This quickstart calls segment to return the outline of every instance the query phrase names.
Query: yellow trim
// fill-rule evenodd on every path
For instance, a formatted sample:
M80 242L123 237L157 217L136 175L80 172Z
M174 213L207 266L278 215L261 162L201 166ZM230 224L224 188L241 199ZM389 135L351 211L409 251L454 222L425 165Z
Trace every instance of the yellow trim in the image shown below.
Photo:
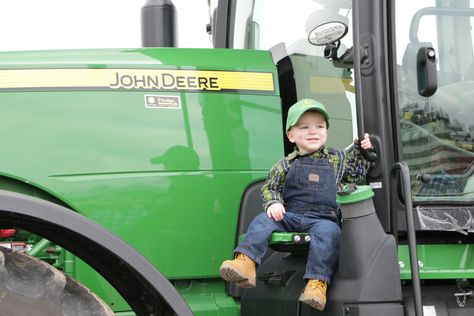
M355 93L355 88L351 85L352 79L345 78L323 77L318 77L312 76L314 77L310 77L310 89L311 93L320 94L345 94L346 91L350 92Z
M159 90L165 89L178 90L248 90L274 92L274 82L272 73L254 72L222 71L180 70L134 69L17 69L15 70L0 70L0 89L50 88L85 88Z

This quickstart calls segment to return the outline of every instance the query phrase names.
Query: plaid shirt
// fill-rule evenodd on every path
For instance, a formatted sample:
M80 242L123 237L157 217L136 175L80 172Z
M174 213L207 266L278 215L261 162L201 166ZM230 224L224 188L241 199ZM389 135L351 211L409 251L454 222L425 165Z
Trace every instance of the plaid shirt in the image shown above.
M326 158L333 162L337 186L339 186L345 183L355 183L364 179L371 165L372 164L363 158L358 148L353 145L352 150L337 150L325 147L309 155L315 159ZM276 163L270 170L266 182L263 186L261 191L261 195L263 202L263 207L265 211L271 204L278 203L283 203L283 195L286 178L289 169L293 161L303 156L295 147L295 150L287 156Z

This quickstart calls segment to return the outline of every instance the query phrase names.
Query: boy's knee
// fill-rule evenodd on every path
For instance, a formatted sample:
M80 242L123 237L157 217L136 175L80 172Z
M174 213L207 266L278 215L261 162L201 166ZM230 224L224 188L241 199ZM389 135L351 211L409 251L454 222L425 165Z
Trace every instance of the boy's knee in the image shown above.
M331 239L337 239L341 236L341 231L340 226L336 223L331 221L324 222L324 224L321 224L313 228L311 231L312 234L323 236L326 236Z
M264 212L260 213L255 217L253 221L264 225L270 225L274 223L274 221L271 217L270 219L266 213L267 212Z
M274 220L268 217L266 213L260 213L251 222L248 230L257 231L266 231L270 229L271 230L275 229L275 224Z

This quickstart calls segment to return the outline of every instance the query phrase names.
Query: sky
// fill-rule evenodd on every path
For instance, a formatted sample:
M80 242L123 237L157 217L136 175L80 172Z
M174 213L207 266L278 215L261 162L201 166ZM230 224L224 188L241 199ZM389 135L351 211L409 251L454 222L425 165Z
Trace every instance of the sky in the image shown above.
M141 9L147 0L1 0L0 5L0 51L59 49L88 48L135 48L141 46L141 30L140 21ZM208 0L172 0L177 10L178 36L178 47L213 47L205 28L209 18Z

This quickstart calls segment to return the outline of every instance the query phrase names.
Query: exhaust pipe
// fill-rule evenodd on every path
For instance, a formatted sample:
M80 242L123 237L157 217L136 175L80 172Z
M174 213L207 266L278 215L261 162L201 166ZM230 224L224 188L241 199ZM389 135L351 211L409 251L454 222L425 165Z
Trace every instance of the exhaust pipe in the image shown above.
M176 9L171 0L147 0L141 11L142 47L177 47L176 35L177 31L176 24Z

